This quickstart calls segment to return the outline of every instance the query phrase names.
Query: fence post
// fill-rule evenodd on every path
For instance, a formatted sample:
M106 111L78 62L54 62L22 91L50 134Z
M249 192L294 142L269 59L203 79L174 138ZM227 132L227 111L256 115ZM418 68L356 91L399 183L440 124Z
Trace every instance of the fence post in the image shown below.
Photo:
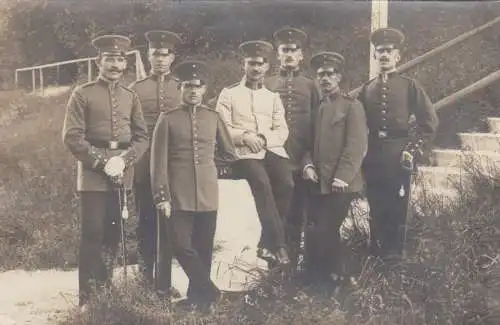
M88 82L91 82L92 80L92 60L90 57L87 62L88 64Z
M57 65L56 68L56 85L59 86L60 82L59 84L60 74L60 65Z
M35 94L36 92L36 82L35 69L32 69L32 93Z
M44 93L44 86L43 71L41 67L39 70L40 87L40 90L42 96Z
M16 68L15 75L15 88L18 89L18 71Z

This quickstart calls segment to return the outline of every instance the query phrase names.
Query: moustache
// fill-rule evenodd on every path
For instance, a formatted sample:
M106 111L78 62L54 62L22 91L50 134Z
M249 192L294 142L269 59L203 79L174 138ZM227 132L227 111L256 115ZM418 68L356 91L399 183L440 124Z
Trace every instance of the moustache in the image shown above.
M112 68L107 71L111 72L115 72L119 73L123 71L123 70L116 68Z

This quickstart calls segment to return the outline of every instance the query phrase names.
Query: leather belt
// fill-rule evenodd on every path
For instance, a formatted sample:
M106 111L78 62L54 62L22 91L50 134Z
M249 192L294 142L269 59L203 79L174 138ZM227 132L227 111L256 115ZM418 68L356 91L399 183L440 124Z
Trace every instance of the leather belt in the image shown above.
M374 132L370 132L370 138L377 139L388 139L405 138L409 136L407 130L379 130Z
M122 150L126 149L130 146L130 142L109 141L99 140L87 140L90 144L97 148L108 149L116 150L118 149L122 149Z

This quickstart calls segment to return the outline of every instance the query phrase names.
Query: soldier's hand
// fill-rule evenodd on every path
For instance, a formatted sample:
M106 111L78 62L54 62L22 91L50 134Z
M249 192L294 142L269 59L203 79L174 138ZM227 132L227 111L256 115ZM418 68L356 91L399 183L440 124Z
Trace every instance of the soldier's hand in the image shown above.
M405 169L409 170L413 170L414 166L414 159L413 155L409 152L405 150L405 151L402 152L401 159L401 166Z
M342 192L346 191L349 185L349 184L339 179L335 178L332 184L332 191L335 192Z
M171 206L170 202L166 201L164 201L157 204L157 208L164 214L166 218L169 218L171 215Z
M104 172L110 177L113 178L118 176L124 172L125 167L125 163L122 157L118 156L114 156L109 159L106 164L104 168Z
M319 179L317 174L315 168L311 166L308 166L304 169L303 174L303 178L306 180L310 180L315 183L318 183Z
M265 146L264 140L256 134L254 133L249 132L244 135L243 139L243 143L250 149L252 153L257 153L264 149L264 144Z

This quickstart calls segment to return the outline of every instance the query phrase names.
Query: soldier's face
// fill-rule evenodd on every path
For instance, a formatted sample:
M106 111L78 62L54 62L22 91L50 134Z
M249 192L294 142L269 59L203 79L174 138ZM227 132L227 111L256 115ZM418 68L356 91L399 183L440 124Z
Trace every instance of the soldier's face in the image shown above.
M153 73L167 73L170 69L171 65L175 58L173 52L166 48L162 48L160 49L149 49L148 54L148 58L150 62Z
M188 82L182 82L180 90L181 90L181 96L184 103L191 105L198 105L202 103L203 97L206 91L206 85L198 81L190 81Z
M97 64L100 70L100 74L107 79L113 81L118 79L122 77L123 73L127 66L126 58L122 55L102 54L99 58Z
M298 67L300 63L303 59L303 53L301 49L297 45L293 44L283 44L278 47L278 58L280 61L280 65L285 68L294 69Z
M319 68L317 71L317 80L320 86L322 94L330 94L338 91L340 87L339 84L342 78L342 74L336 68L330 67L325 68Z
M269 63L261 58L246 58L244 62L244 67L246 78L251 81L259 81L263 79L269 68Z
M392 45L380 45L375 48L374 55L379 64L380 70L391 70L395 68L400 59L400 55L399 50Z

